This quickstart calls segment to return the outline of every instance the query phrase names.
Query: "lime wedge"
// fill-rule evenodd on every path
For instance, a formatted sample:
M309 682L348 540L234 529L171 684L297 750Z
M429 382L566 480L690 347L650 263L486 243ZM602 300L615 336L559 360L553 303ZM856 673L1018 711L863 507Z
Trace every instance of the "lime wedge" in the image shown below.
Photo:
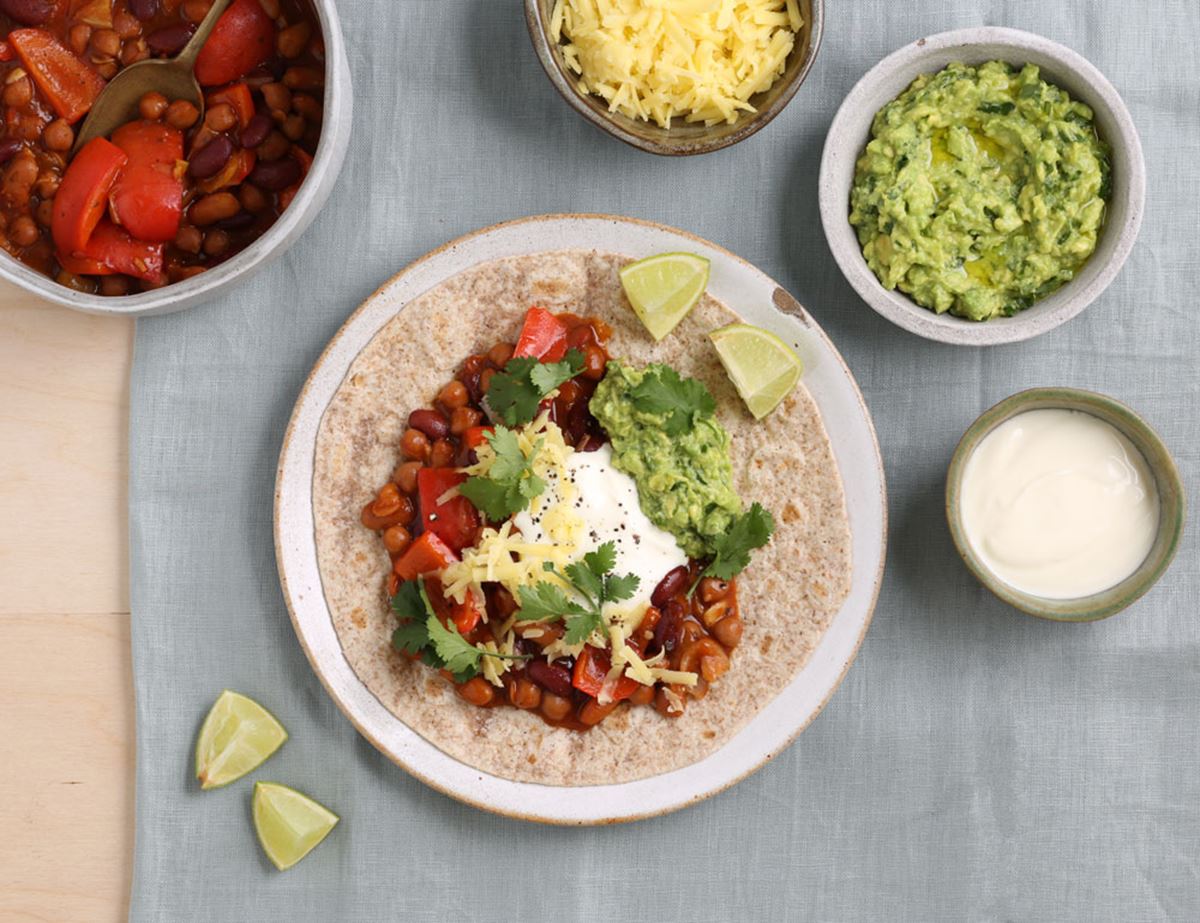
M255 828L261 845L268 857L279 870L287 870L302 859L323 840L338 822L339 817L317 802L288 786L269 782L255 782L252 809Z
M619 275L624 290L635 312L656 341L661 340L675 328L691 310L704 292L708 282L710 269L709 259L692 254L677 252L652 256L627 265L620 270Z
M763 329L745 324L734 324L711 332L710 337L729 376L750 411L757 420L768 415L796 385L803 371L802 362L794 350L778 337Z
M287 732L274 716L252 699L226 689L221 694L205 719L196 744L196 774L203 790L211 789L231 783L257 767L275 752L288 737Z

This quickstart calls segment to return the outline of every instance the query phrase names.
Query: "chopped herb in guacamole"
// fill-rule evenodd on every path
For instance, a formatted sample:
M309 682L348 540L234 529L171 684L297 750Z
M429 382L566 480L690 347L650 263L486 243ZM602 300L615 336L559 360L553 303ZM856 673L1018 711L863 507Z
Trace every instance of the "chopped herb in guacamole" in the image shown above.
M603 427L612 444L614 465L635 479L643 512L653 523L672 533L685 553L696 560L711 557L719 550L719 543L740 513L743 505L734 489L729 436L715 416L715 403L703 384L693 379L683 379L670 367L654 363L639 371L613 359L590 402L590 410Z
M876 114L869 143L857 164L849 214L869 266L887 289L900 289L924 307L974 320L1014 315L1072 279L1094 251L1110 191L1110 164L1107 146L1097 137L1091 109L1040 78L1037 66L1027 65L1019 71L995 60L976 67L955 62L936 74L919 76L908 89Z

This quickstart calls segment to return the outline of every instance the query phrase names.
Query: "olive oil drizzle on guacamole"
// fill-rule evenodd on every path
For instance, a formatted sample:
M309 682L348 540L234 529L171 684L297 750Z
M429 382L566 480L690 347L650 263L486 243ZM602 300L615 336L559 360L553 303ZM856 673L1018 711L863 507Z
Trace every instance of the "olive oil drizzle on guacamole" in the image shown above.
M1110 193L1110 164L1107 146L1097 137L1091 109L1040 78L1038 67L1029 64L1019 71L1004 62L993 61L976 67L955 62L936 74L919 76L908 89L875 115L871 139L857 164L849 215L869 266L887 289L900 289L924 307L974 320L1015 315L1072 279L1094 251Z

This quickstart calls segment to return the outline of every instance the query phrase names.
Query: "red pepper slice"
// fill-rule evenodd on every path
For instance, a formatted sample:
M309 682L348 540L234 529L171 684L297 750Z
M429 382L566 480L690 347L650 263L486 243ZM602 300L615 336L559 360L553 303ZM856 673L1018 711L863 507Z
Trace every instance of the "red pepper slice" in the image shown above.
M237 83L212 92L206 95L206 109L221 103L226 103L233 107L238 116L240 127L245 129L255 114L255 108L249 87L243 83Z
M95 71L47 31L36 28L14 30L8 34L8 40L24 66L58 115L69 122L75 122L88 112L107 82Z
M179 165L183 157L183 136L181 131L162 123L142 120L129 123L118 128L112 135L113 143L126 153L128 160L113 186L110 201L113 218L137 239L152 242L168 242L176 237L183 213L183 183L179 175Z
M402 580L412 580L423 574L440 571L450 564L458 560L457 555L434 533L426 532L411 544L404 554L395 561L393 568L395 574Z
M234 82L263 63L274 54L276 45L276 26L257 0L234 0L230 7L221 15L210 37L198 56L194 71L197 79L203 86L218 86Z
M488 426L476 426L468 428L463 435L463 441L465 446L470 449L476 449L485 442L486 436L494 431L494 426L486 425Z
M58 252L57 258L63 269L74 274L107 275L121 273L152 282L165 282L164 268L163 245L134 239L122 229L106 219L97 225L86 246L81 252L69 253Z
M481 621L482 615L472 595L468 592L463 603L457 603L445 597L441 581L436 578L426 578L425 583L426 590L435 613L444 620L452 621L459 633L465 635L472 631Z
M223 168L215 175L197 185L197 189L202 193L207 194L240 184L252 171L256 163L256 154L251 150L239 149L233 153Z
M69 255L83 251L90 237L103 215L107 198L119 172L128 160L127 156L120 148L103 138L96 138L85 145L70 164L64 175L54 200L51 224L52 235L59 252Z
M475 542L480 524L480 513L466 497L456 495L443 503L438 500L448 491L464 482L468 476L450 468L421 468L417 474L418 498L423 527L426 532L435 534L445 542L448 547L457 552Z
M596 697L601 691L608 673L612 666L609 652L589 645L585 647L577 658L572 679L572 686L588 695ZM623 675L615 684L611 697L612 701L621 701L632 695L641 684Z
M513 357L534 357L543 362L550 363L561 361L568 350L567 338L568 330L566 324L548 310L538 307L532 307L527 312L522 329L513 353Z

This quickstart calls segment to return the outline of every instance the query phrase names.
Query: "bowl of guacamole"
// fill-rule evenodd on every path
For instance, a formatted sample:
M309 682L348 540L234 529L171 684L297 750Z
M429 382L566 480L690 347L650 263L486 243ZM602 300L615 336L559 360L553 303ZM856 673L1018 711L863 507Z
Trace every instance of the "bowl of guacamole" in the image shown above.
M943 33L899 49L869 72L849 94L831 125L821 165L820 192L822 219L831 250L848 280L864 300L891 321L926 338L959 344L986 345L1028 339L1062 324L1092 303L1117 274L1137 237L1144 200L1144 164L1136 130L1121 98L1101 73L1075 52L1039 36L1011 29L985 28Z

